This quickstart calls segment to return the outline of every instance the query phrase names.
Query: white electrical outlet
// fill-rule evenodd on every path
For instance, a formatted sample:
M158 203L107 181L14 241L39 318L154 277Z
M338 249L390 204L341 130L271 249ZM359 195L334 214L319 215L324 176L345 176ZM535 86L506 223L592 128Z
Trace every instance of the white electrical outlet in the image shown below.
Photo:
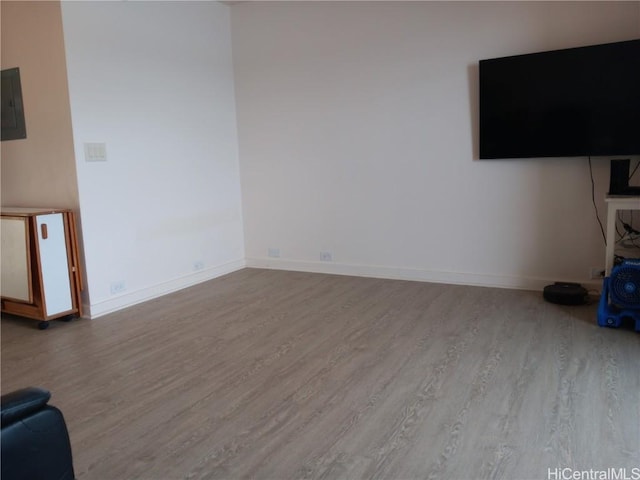
M332 261L332 253L328 251L321 251L320 254L320 260L323 261L328 262Z
M205 265L203 260L197 260L193 262L193 270L196 271L203 270Z
M592 267L590 271L590 279L600 279L604 278L604 272L605 272L604 268L596 267Z
M268 249L268 256L274 258L279 258L280 256L280 250L279 248L271 247L269 248Z
M110 291L112 295L120 294L126 290L126 286L124 281L116 281L111 283L110 287Z

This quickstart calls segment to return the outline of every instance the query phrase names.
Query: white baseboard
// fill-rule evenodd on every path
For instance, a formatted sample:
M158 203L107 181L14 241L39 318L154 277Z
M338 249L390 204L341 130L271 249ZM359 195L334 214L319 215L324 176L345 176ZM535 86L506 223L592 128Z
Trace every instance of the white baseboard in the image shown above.
M480 274L468 272L453 272L397 267L344 264L334 262L304 261L266 257L264 258L248 258L206 269L160 284L118 296L111 299L90 305L84 304L84 316L93 319L175 291L195 285L247 267L308 272L428 282L514 289L541 291L544 287L557 281L569 281L581 284L590 291L600 291L602 287L602 280L588 281L572 279L554 279L506 275Z
M164 295L170 293L204 282L241 269L246 266L246 261L244 259L234 261L214 267L208 268L153 286L135 291L123 294L108 300L89 305L83 305L84 309L84 316L93 319Z
M246 258L246 267L310 272L380 278L441 283L525 290L542 291L544 287L557 281L580 283L587 289L601 291L602 281L591 281L564 279L557 279L504 275L482 274L467 272L451 272L409 268L344 264L332 262L310 261L301 261L267 257L268 258Z

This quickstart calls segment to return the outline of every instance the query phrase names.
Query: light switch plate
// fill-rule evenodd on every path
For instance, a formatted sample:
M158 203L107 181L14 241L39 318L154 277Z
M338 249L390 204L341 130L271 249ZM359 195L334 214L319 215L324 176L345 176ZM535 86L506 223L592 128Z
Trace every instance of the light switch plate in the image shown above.
M103 162L107 161L106 150L106 143L84 143L85 161L88 162Z

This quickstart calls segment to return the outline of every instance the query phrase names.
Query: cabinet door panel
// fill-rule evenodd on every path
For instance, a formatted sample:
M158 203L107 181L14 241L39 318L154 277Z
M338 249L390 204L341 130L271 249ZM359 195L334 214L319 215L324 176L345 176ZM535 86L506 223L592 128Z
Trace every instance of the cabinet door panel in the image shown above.
M10 299L29 303L33 303L33 295L31 287L31 275L28 227L26 218L20 218L2 217L1 222L1 296Z
M72 310L71 284L69 274L69 268L63 214L57 212L56 214L40 215L36 216L37 230L37 237L43 284L43 292L46 309L45 315L49 316Z

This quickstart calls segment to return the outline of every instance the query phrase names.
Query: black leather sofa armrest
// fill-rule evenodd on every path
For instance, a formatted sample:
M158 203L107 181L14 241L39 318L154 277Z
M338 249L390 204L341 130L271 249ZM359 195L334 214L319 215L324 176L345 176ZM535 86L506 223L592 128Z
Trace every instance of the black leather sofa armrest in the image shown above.
M1 420L1 426L4 427L44 407L50 399L51 395L49 391L40 388L32 387L28 387L1 396L0 402Z

